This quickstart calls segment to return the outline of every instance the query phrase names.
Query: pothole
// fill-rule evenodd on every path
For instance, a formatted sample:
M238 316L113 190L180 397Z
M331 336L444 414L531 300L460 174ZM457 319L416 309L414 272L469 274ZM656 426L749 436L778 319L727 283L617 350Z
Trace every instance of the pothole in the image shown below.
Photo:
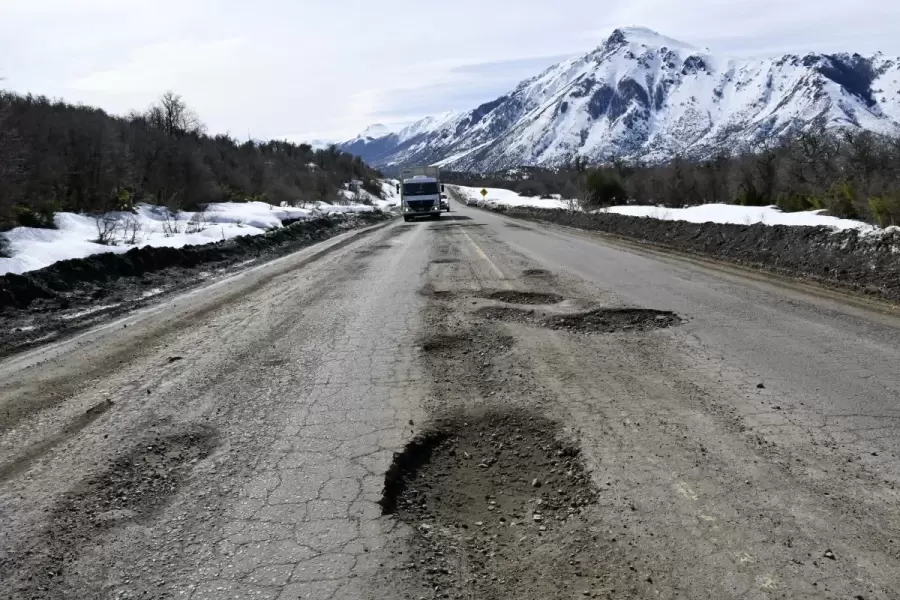
M538 321L534 310L516 308L512 307L498 306L489 306L481 308L476 311L477 315L488 320L512 322L527 323L532 323Z
M505 335L495 335L487 336L474 333L472 335L442 334L430 336L421 345L422 350L428 354L445 356L454 355L483 355L487 353L495 354L510 349L514 342L513 338Z
M512 304L535 305L542 305L555 304L563 301L563 297L557 294L521 291L513 290L501 290L482 295L482 297L503 302Z
M429 284L420 289L420 294L427 297L439 300L446 300L451 299L457 296L457 293L449 290L436 290Z
M522 272L524 277L543 278L548 278L552 277L552 273L550 271L543 269L536 268L534 269L527 269Z
M535 310L501 306L492 306L482 308L476 311L476 315L489 320L522 323L546 327L553 329L585 333L610 333L628 331L646 331L674 326L682 323L682 319L674 312L632 308L602 308L589 311L570 314L546 316L546 312L539 312Z
M401 576L438 591L438 597L515 598L559 597L558 582L573 581L603 567L603 561L584 560L578 553L589 551L580 536L588 534L583 512L597 497L576 447L562 438L559 425L538 415L520 411L501 411L448 417L440 421L397 453L385 479L381 509L412 527L411 546L402 559L408 562Z
M645 331L674 326L682 322L679 316L672 312L648 309L626 308L606 308L570 315L558 315L548 318L545 323L548 327L580 332L587 332L610 333L620 331Z
M85 539L95 539L105 531L149 519L170 502L187 479L196 462L207 457L216 445L215 431L205 427L198 427L185 432L167 436L148 437L118 457L106 470L78 484L75 489L63 495L50 514L47 529L33 540L37 552L27 551L18 554L23 560L14 566L23 597L42 596L49 591L51 597L69 585L68 576L79 577L78 572L69 573L69 566L77 560Z
M435 259L430 262L433 264L446 264L457 263L461 260L457 258L438 258L440 259Z

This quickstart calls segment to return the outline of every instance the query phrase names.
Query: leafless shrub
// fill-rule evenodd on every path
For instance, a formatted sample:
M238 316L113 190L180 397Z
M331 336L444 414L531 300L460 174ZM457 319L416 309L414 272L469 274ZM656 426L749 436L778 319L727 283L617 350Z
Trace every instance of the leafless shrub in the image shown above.
M178 218L178 213L175 212L163 206L162 221L162 232L165 237L171 237L181 233L181 223Z
M122 220L120 216L114 213L104 213L95 216L95 223L98 235L93 241L99 244L112 246L117 244L116 236L123 226Z
M185 233L191 234L194 233L198 233L204 231L210 227L212 223L211 219L209 217L205 205L203 208L195 213L188 222L185 229Z
M139 236L144 228L143 224L139 218L135 215L132 215L125 218L122 224L123 238L125 243L129 245L135 245L140 242Z

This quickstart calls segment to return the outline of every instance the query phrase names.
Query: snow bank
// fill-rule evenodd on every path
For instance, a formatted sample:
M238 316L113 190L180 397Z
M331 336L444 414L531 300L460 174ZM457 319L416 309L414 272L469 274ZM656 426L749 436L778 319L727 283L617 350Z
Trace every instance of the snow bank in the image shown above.
M603 212L632 216L647 217L656 219L700 223L737 224L748 225L760 223L770 225L811 226L822 226L831 227L837 230L855 229L866 231L879 229L871 225L860 221L834 217L822 214L822 210L795 212L783 212L776 206L758 207L722 204L710 204L678 209L652 206L615 206L604 210Z
M862 232L877 232L879 228L864 222L825 215L823 210L817 210L797 212L783 212L776 206L759 207L724 204L708 204L685 208L670 208L655 206L639 206L635 205L615 206L597 212L602 212L672 221L683 221L693 223L708 223L750 225L760 223L770 225L809 226L826 226L837 230L856 229ZM557 195L552 200L521 196L510 190L494 188L487 188L488 194L482 203L480 192L481 188L457 186L458 190L466 196L478 199L480 203L518 207L529 207L553 209L578 207L576 202L562 199Z
M346 200L350 202L370 203L374 206L382 210L387 210L400 204L400 198L396 191L397 180L380 180L382 190L384 199L374 195L363 189L356 192L346 189L339 190L340 195Z
M528 197L522 196L510 190L499 188L483 188L489 192L483 199L481 193L482 188L478 187L455 186L460 193L467 197L476 199L481 203L502 205L509 206L524 206L550 209L569 208L572 203L561 199L558 194L551 199L544 199L537 197Z
M326 214L364 212L373 211L373 206L355 205L332 205L320 202L299 207L276 206L261 202L210 204L204 213L187 212L171 213L164 207L149 205L139 205L135 212L110 213L105 217L117 223L111 246L96 243L98 236L98 221L95 216L70 213L59 213L54 216L57 229L43 229L20 227L2 234L8 239L11 258L0 258L0 275L11 273L18 274L42 268L61 260L79 258L106 252L123 253L135 247L146 246L179 248L188 245L200 245L244 235L259 235L269 229L282 227L282 220L312 218ZM137 225L137 232L125 231L125 223Z

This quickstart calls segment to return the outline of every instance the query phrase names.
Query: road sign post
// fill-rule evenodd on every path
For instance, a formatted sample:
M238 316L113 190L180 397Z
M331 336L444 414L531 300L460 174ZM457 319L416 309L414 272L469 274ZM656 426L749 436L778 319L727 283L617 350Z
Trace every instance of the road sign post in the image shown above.
M485 189L482 189L480 193L483 196L481 197L486 197L488 193L489 192Z

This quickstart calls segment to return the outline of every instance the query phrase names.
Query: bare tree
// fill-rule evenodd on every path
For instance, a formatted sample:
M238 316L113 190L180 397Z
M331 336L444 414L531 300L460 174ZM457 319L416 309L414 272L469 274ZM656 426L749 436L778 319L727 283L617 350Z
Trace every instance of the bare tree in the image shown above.
M188 133L200 134L205 132L205 127L196 112L189 108L181 96L171 91L167 91L160 98L157 103L150 107L145 116L146 120L154 127L163 131L170 137L174 137Z

